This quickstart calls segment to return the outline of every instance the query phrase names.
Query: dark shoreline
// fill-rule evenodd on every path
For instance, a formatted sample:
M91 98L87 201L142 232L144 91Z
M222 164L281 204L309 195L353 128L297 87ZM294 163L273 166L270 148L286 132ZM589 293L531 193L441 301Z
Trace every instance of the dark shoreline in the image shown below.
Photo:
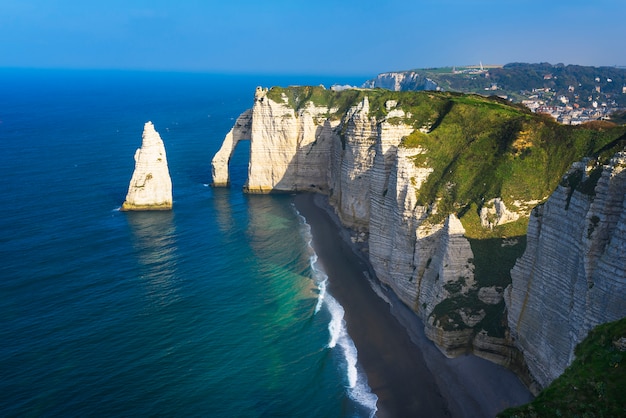
M358 360L366 373L370 388L378 397L378 417L490 417L507 407L529 402L533 397L528 390L511 371L472 355L448 359L425 337L421 320L399 301L395 295L374 283L380 296L374 290L368 279L374 276L366 257L350 240L349 232L341 225L324 195L299 194L293 199L296 207L311 227L314 248L329 278L328 291L344 308L347 329L358 350Z

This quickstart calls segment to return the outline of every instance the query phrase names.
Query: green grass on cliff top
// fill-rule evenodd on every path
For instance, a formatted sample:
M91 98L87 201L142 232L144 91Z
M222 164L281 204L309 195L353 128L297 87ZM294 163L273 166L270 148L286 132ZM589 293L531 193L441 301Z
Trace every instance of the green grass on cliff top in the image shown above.
M447 92L396 92L380 89L353 89L333 91L320 86L272 87L266 96L275 102L284 103L284 95L288 104L296 111L310 103L330 108L327 117L340 120L349 108L356 105L367 95L370 106L370 116L381 122L388 113L384 104L389 100L395 100L408 116L402 120L389 119L391 123L406 123L415 127L415 131L403 139L401 146L409 148L421 148L425 151L414 158L415 165L434 169L417 194L419 204L428 205L437 202L438 212L430 218L434 222L439 222L452 212L461 218L468 235L473 238L483 238L517 236L525 233L526 221L501 227L492 231L486 231L479 226L478 210L491 199L501 196L510 211L516 209L510 205L516 201L542 201L552 193L571 164L586 156L609 156L626 143L626 126L615 126L609 123L596 123L579 126L560 125L547 116L534 114L524 107L498 98Z
M445 107L445 114L441 114L428 133L416 131L403 140L404 147L421 147L426 151L415 158L415 165L433 168L433 172L418 192L418 202L423 205L439 200L440 216L457 213L468 231L473 229L469 218L463 218L467 214L472 215L492 198L501 197L510 210L514 210L513 202L542 201L552 193L571 164L586 156L596 155L608 146L614 152L623 145L626 128L605 125L576 127L561 125L545 116L533 114L496 100L471 95L451 97Z
M626 318L614 322L601 325L592 330L584 341L575 348L576 358L567 370L549 386L541 392L533 402L520 407L508 409L497 416L502 418L571 417L626 417L626 397L624 391L626 387L626 352L621 350L613 343L621 338L626 338Z
M286 88L278 87L271 87L266 96L276 103L285 103L297 111L305 107L309 102L321 107L326 107L334 110L329 112L327 116L333 119L341 119L349 108L358 105L367 95L370 107L369 115L382 121L388 113L384 104L389 100L396 100L399 107L411 113L411 117L403 121L418 126L434 121L442 110L438 108L445 105L445 100L440 100L443 93L425 92L396 92L380 89L350 89L339 91L328 90L322 86L294 86ZM283 95L287 98L285 102Z

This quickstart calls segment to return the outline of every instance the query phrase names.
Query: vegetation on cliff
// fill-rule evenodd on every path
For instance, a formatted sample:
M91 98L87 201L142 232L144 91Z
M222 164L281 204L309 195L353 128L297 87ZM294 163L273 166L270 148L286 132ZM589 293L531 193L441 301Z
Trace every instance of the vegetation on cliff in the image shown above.
M617 321L601 325L592 330L584 341L575 348L576 358L567 370L548 387L541 392L533 402L520 407L508 409L497 416L504 418L575 417L617 417L626 416L626 398L623 392L626 385L626 318Z
M321 86L299 86L281 87L275 86L268 91L267 97L274 102L286 104L296 111L300 110L310 104L320 107L325 107L329 109L327 116L332 119L337 118L341 118L350 107L355 105L363 98L363 94L358 90L351 89L340 91L329 90Z
M462 221L474 255L474 275L478 288L494 286L503 290L511 282L510 270L525 250L525 237L529 210L553 192L572 163L586 157L596 158L598 167L626 144L626 128L604 123L595 123L579 126L562 125L545 116L534 114L524 109L501 100L474 95L429 94L443 103L432 106L443 111L428 129L417 129L403 141L403 146L423 149L413 160L417 166L429 167L433 172L417 192L418 204L431 207L430 223L439 223L452 212ZM479 300L474 290L443 301L432 312L436 325L448 331L468 328L459 316L459 312L486 313L481 322L472 327L477 331L484 330L492 337L504 337L506 329L504 305L491 306ZM489 207L496 198L500 198L508 210L522 214L518 220L485 228L481 222L480 210ZM598 179L592 175L584 186L593 189L592 181Z
M624 145L620 140L626 133L626 128L604 123L592 123L579 126L568 126L559 124L544 116L531 113L506 102L480 96L462 96L438 94L439 98L445 98L444 113L440 113L436 121L427 132L416 130L403 141L404 147L420 147L426 151L415 158L415 164L432 168L433 172L418 193L418 202L424 206L437 201L436 222L450 213L455 213L461 218L468 235L474 239L525 233L524 223L496 229L486 230L479 226L478 211L492 199L501 197L508 209L528 201L538 203L550 195L572 163L586 156L606 157Z
M626 127L600 122L576 126L562 125L543 115L534 114L524 107L498 98L446 92L396 92L380 89L365 90L355 89L335 91L319 86L272 87L266 96L277 103L285 103L297 111L311 104L328 109L327 118L342 119L349 108L358 104L367 96L370 116L378 121L385 120L390 123L405 123L414 127L414 132L402 140L402 147L420 147L426 151L415 157L415 165L433 168L433 172L419 190L418 201L424 206L438 202L432 221L438 222L451 213L459 214L470 238L483 238L524 234L526 225L522 223L486 230L481 227L477 214L481 207L494 198L501 197L508 208L517 203L541 201L549 196L572 163L584 157L614 152L620 144L616 140L626 134ZM406 118L387 118L387 101L396 101L396 108L404 110Z
M443 98L451 95L462 96L454 93L416 92L394 92L382 89L349 89L338 91L326 89L322 86L293 86L289 87L271 87L266 96L274 102L286 104L297 112L310 104L320 107L328 108L327 118L340 119L344 117L349 108L358 104L367 96L370 110L369 115L382 122L389 112L384 104L393 99L398 103L397 107L406 111L409 116L403 119L392 118L389 122L394 123L405 122L415 126L421 126L434 123L439 116L444 110L445 102Z
M530 209L552 193L573 162L585 157L595 158L600 165L618 149L623 149L626 142L626 127L607 123L595 123L578 126L561 125L544 115L532 113L525 107L494 97L430 91L396 92L382 89L333 91L321 87L272 87L266 96L276 102L285 104L298 111L312 104L328 109L326 117L337 120L345 118L349 108L358 104L367 96L369 104L369 115L373 121L411 125L415 130L401 141L400 147L416 149L414 165L434 170L416 192L418 204L430 208L429 222L439 224L452 212L461 220L474 254L474 276L478 286L462 293L464 278L460 277L458 283L447 283L449 296L431 311L436 325L449 331L469 328L462 319L463 315L484 315L483 319L472 327L477 332L484 330L492 337L504 337L506 332L505 306L503 302L491 305L480 300L477 293L481 287L493 287L500 292L511 283L510 270L525 248L525 237ZM483 227L480 216L481 209L490 207L495 198L500 198L508 210L522 214L517 221ZM405 117L389 116L390 109L403 109ZM395 106L387 106L389 101L395 102ZM341 133L345 126L339 126Z

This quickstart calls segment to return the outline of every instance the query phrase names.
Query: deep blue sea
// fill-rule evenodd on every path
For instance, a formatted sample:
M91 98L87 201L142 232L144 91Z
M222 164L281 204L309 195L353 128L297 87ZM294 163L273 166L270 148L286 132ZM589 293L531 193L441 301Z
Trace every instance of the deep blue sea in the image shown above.
M0 416L33 417L139 416L264 417L347 417L372 415L375 400L355 363L356 352L341 323L342 309L325 290L325 275L316 265L308 227L291 204L291 196L249 196L242 193L250 149L241 143L231 163L232 186L226 190L210 188L210 160L238 115L252 105L256 85L359 83L364 79L345 77L297 77L100 71L0 70L0 195L4 200L0 224ZM151 120L164 141L173 184L174 208L171 212L120 212L134 166L133 153L141 144L142 125Z

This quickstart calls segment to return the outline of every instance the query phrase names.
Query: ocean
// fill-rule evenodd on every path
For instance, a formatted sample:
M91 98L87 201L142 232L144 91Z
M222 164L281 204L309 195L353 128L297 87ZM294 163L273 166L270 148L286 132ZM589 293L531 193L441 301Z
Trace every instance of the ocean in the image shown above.
M365 79L354 77L266 76L181 73L4 69L0 71L0 191L5 201L0 227L0 416L33 417L61 416L360 417L374 414L376 401L357 362L358 354L342 322L343 309L326 290L326 277L311 246L310 229L287 195L243 195L250 144L241 143L231 162L231 188L211 189L210 160L239 114L252 105L255 86L301 84L361 84ZM174 208L171 212L120 212L134 166L133 154L140 145L143 124L152 121L165 144L173 186Z

